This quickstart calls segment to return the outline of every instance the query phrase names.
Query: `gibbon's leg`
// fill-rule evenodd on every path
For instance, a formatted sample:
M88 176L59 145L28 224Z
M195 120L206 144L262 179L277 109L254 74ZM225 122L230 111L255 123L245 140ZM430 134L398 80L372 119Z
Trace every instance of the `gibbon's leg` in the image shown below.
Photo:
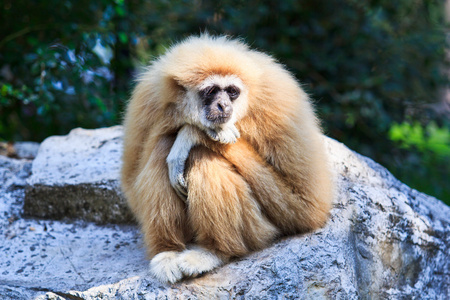
M188 228L192 229L196 245L192 245L182 252L172 251L161 252L154 257L150 263L152 274L162 282L174 282L185 276L194 276L211 270L221 265L233 256L241 256L252 250L259 249L267 245L278 235L278 231L263 215L248 186L241 176L235 172L232 165L219 155L204 147L198 146L191 149L196 140L192 135L183 133L176 138L181 144L174 143L171 153L178 153L168 157L169 169L177 165L185 156L190 151L189 159L187 161L187 183L189 187L187 201ZM171 159L178 156L178 160Z
M136 211L140 224L141 222L145 241L148 247L150 256L152 256L163 251L173 250L178 251L185 249L186 236L185 235L187 218L185 212L185 204L180 200L172 189L168 180L168 172L165 159L173 143L173 138L167 137L162 137L156 144L151 154L146 163L136 178L135 189L135 196L140 205Z
M283 234L292 234L306 232L323 226L327 219L330 203L326 202L330 199L321 199L315 196L314 192L307 188L311 185L307 183L302 186L302 182L298 182L295 188L288 184L285 178L275 170L272 166L262 159L249 143L240 138L237 143L216 148L216 151L222 154L224 158L234 165L238 173L241 174L252 190L265 215L274 224L281 230Z
M158 140L147 161L137 177L132 196L129 200L130 204L138 219L149 256L154 256L150 263L150 270L153 275L162 282L174 282L182 278L182 273L176 259L185 248L185 244L191 239L185 209L185 204L177 195L171 186L168 179L168 171L166 162L166 158L173 144L174 138L164 137Z
M184 246L179 235L184 231L176 226L184 223L184 221L172 225L175 220L183 220L184 216L184 204L180 212L180 199L174 199L174 192L186 202L187 195L184 177L185 164L191 150L199 141L200 137L198 129L186 124L179 132L175 141L168 139L163 139L157 143L146 165L138 178L137 183L138 196L142 197L146 196L153 200L150 206L142 205L134 210L140 217L146 243L151 252L157 253L150 262L151 273L160 281L173 283L185 276L194 276L213 269L223 264L226 257L222 255L220 257L214 253L198 246L192 247L181 252ZM229 141L235 141L240 134L233 125L214 136L222 142ZM161 159L169 152L166 160L167 166L161 163ZM169 235L168 239L164 234L160 236L160 229ZM174 189L167 185L167 176ZM174 209L174 215L170 214L170 209ZM164 191L169 191L165 196ZM163 201L166 196L168 201ZM184 229L188 228L186 223Z
M203 146L198 146L193 148L187 161L187 171L188 195L187 204L188 221L194 233L194 241L204 249L208 249L222 260L226 260L230 257L243 255L251 251L267 246L278 234L278 230L267 219L263 214L248 185L239 173L238 174L232 165L220 155ZM201 261L189 263L192 265L202 265Z

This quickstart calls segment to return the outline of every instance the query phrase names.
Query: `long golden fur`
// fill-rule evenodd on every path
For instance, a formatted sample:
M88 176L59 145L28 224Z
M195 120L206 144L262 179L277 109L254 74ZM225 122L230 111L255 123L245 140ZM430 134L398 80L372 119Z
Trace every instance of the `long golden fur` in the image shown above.
M267 55L250 49L241 42L223 37L204 36L192 37L170 48L166 54L154 61L140 79L129 104L124 123L125 128L122 179L122 188L140 225L150 258L163 252L171 255L156 257L154 264L160 267L153 273L164 272L170 275L155 275L162 280L173 282L187 275L195 275L213 268L186 270L190 260L175 263L179 253L185 253L187 245L195 244L205 250L197 256L201 259L212 253L222 261L263 248L279 236L307 232L325 225L331 205L333 193L333 185L319 125L307 96L291 74ZM185 120L180 110L180 103L188 90L194 90L206 79L213 75L236 75L247 88L247 102L239 108L239 117L235 124L241 136L234 144L223 144L214 141L203 134L200 145L193 148L187 161L185 174L188 188L187 203L178 197L170 183L166 159Z

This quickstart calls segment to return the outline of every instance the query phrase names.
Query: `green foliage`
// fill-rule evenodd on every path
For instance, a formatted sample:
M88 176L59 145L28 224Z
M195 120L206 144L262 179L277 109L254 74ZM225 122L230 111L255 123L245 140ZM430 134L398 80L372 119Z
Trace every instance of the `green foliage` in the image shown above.
M448 181L450 173L450 131L448 127L439 128L435 122L430 122L425 128L417 122L413 124L405 122L401 124L393 124L389 132L390 139L397 142L401 149L407 150L402 153L401 160L397 160L394 164L394 169L397 174L409 182L418 189L429 194L438 193L442 196L442 199L450 199L450 190L448 187Z
M266 1L246 0L201 1L87 0L3 0L0 15L0 139L17 140L41 140L51 134L66 134L71 128L80 126L89 128L119 124L124 104L132 87L135 71L149 60L163 52L172 42L206 30L213 34L227 34L243 38L254 47L270 53L289 68L316 101L316 106L327 134L385 165L407 184L449 201L448 170L442 167L441 153L448 151L449 145L431 146L430 137L442 140L449 127L445 120L438 118L429 104L439 100L438 92L448 82L443 73L446 42L443 2L435 0L304 0ZM403 121L414 120L418 125L416 134L405 134ZM423 180L410 179L411 168L419 170L416 174ZM434 119L441 125L425 125ZM400 142L394 138L400 132ZM422 145L415 140L420 135Z
M433 153L439 157L445 157L450 156L450 131L448 127L440 128L438 127L435 122L430 122L425 128L417 122L412 125L404 121L402 124L393 124L389 132L390 139L399 143L401 147L407 149L416 148L420 151L423 152L427 151Z
M128 84L119 84L128 80L125 68L131 68L131 63L128 58L123 61L108 61L101 52L123 51L119 37L123 32L117 29L116 19L124 12L122 1L67 1L52 0L42 1L7 1L3 3L0 28L0 66L1 70L0 87L2 91L0 101L0 137L9 140L41 140L51 134L64 134L74 127L79 126L90 128L116 124L120 119L118 113L122 107L121 98L126 98ZM125 69L123 73L114 73L113 68L121 71Z

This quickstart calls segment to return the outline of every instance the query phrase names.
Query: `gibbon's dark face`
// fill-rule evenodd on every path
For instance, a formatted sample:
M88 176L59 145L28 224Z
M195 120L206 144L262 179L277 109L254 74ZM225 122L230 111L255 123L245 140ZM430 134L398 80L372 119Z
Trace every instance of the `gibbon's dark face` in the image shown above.
M222 124L227 122L231 117L233 113L233 101L239 97L240 93L240 89L234 85L229 85L224 87L214 84L204 88L199 92L199 96L202 102L205 112L205 116L207 120L214 124Z
M177 107L185 122L195 125L203 129L219 130L225 126L230 124L234 124L246 114L248 106L248 89L244 84L240 78L235 75L221 75L215 74L208 77L194 88L185 88L186 92L179 102Z

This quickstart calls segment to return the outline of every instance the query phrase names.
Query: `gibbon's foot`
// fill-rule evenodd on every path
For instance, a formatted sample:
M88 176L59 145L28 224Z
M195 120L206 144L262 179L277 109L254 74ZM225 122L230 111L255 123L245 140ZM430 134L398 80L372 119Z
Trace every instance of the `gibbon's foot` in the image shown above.
M230 144L235 143L240 136L240 133L234 124L233 125L229 125L217 131L209 128L206 131L207 134L212 140L217 141L223 144Z
M179 280L183 277L183 275L178 265L177 259L181 252L173 251L166 251L158 254L154 256L150 263L150 271L154 277L158 280L163 283L174 283Z
M159 253L150 261L150 271L156 279L163 283L174 283L185 277L194 277L211 270L222 265L224 261L213 253L199 246L194 246L189 249L184 250L183 252L169 251Z
M222 265L223 264L223 260L213 253L201 247L197 246L194 246L190 249L184 250L179 257L179 266L181 270L185 276L196 276L203 273L211 270Z

